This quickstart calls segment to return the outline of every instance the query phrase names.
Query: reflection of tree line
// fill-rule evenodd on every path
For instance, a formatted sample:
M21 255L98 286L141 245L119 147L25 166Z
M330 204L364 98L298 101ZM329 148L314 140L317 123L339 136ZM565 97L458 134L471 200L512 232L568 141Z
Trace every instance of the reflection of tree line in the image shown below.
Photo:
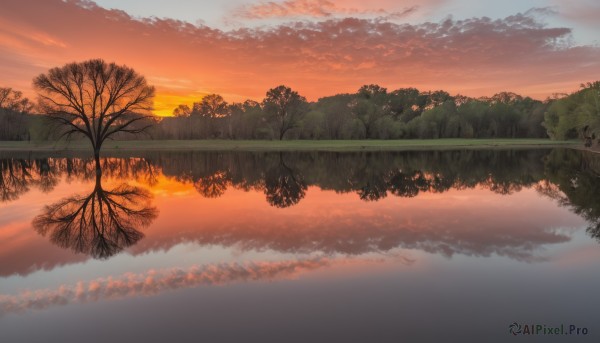
M567 196L573 192L567 187L574 174L585 174L587 170L598 170L598 159L593 155L563 150L468 150L464 151L372 152L352 153L326 152L299 153L283 152L274 153L270 152L253 153L245 152L202 152L154 153L142 158L105 158L100 160L103 176L123 180L134 180L149 186L156 185L161 174L180 182L192 184L203 197L215 198L222 196L228 188L260 191L264 193L269 204L278 207L288 207L296 204L305 196L307 187L313 185L325 190L333 190L340 193L355 193L364 201L375 201L391 195L403 197L413 197L423 192L439 193L454 189L465 189L479 187L501 194L509 194L534 185L545 179L558 186ZM70 158L46 158L30 159L9 158L0 160L0 201L12 201L36 186L43 192L50 192L64 176L67 182L73 180L93 181L96 176L96 166L93 159ZM590 188L595 185L592 178ZM590 169L593 162L596 169Z
M403 197L413 197L422 192L443 192L453 188L460 189L482 187L505 195L519 190L524 186L531 186L543 178L543 157L549 152L544 150L492 151L433 151L382 153L367 152L361 153L338 153L330 152L308 153L196 153L190 152L165 155L153 158L160 166L163 173L182 182L193 183L198 192L206 197L219 197L230 187L238 189L263 191L272 206L287 207L298 203L304 196L308 186L314 185L326 190L333 190L340 193L355 193L364 201L374 201L384 198L390 194Z
M413 197L422 192L443 192L453 189L484 188L500 194L516 193L523 187L535 186L540 193L555 199L591 222L589 233L600 239L600 202L596 196L599 186L600 157L588 153L566 150L486 150L464 151L451 151L334 153L330 152L297 153L199 152L155 153L143 158L105 158L97 166L94 160L70 158L22 159L0 159L0 188L3 201L11 201L35 186L49 192L63 177L67 180L86 180L94 182L93 189L86 194L70 196L46 207L34 221L34 226L39 233L50 238L57 245L99 258L106 258L137 242L144 236L139 230L155 219L158 213L151 203L151 194L142 188L123 184L107 191L102 186L102 176L122 181L134 180L152 187L161 175L194 185L195 189L204 196L213 198L222 196L228 188L261 191L272 206L287 207L297 204L305 195L309 184L341 193L355 193L364 201L375 201L388 196Z
M150 186L155 185L161 173L183 183L191 183L202 196L213 198L223 195L228 188L263 191L268 202L275 207L287 207L296 204L305 196L307 187L311 185L341 193L353 192L366 201L374 201L384 198L390 194L402 197L413 197L422 192L443 192L448 190L481 187L503 194L509 194L536 183L544 177L543 157L549 152L542 150L472 150L468 151L448 151L339 153L335 152L292 153L204 152L156 153L144 158L105 158L100 161L104 177L135 180ZM93 159L66 158L23 159L0 159L0 189L3 201L14 200L34 186L46 192L51 191L62 176L68 180L93 180L96 175L96 167Z
M538 186L538 191L543 194L555 199L563 206L569 207L572 211L586 219L590 223L587 230L590 235L600 241L600 155L593 153L588 153L579 151L575 153L567 150L555 150L547 156L545 166L546 180Z

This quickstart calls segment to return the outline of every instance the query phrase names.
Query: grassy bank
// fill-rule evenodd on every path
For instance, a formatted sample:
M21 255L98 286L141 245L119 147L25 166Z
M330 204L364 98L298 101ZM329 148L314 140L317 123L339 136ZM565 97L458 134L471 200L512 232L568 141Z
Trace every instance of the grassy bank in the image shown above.
M325 141L317 140L272 141L200 140L188 140L166 141L155 140L135 141L111 141L104 144L103 151L144 151L177 150L219 151L232 150L255 151L353 151L368 150L373 151L386 150L391 151L429 149L446 149L467 148L471 149L486 148L524 148L547 147L576 147L581 143L570 141L554 141L547 139L450 139L416 140L329 140ZM0 151L83 151L90 150L90 144L86 141L60 142L56 143L46 142L11 142L1 141L0 146Z

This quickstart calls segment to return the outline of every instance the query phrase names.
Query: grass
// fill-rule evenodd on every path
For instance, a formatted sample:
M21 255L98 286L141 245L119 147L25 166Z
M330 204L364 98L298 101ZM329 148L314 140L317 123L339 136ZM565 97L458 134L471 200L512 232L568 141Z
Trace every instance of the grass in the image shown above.
M471 149L484 148L499 148L566 147L575 147L581 143L574 141L554 141L547 139L433 139L425 140L415 139L413 140L300 140L268 141L246 140L155 140L133 141L109 141L104 144L103 151L142 151L175 150L222 151L234 150L249 151L353 151L368 150L373 151L386 150L390 151L432 149L446 149L467 148ZM90 150L90 144L86 141L58 142L14 142L0 141L0 151L83 151Z

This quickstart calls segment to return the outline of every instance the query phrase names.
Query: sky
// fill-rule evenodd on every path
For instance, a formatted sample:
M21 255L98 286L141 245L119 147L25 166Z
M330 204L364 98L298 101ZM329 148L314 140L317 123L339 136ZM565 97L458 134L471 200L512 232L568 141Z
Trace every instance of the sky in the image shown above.
M132 1L124 0L2 0L0 21L0 87L12 87L35 99L30 80L49 69L70 62L98 58L132 67L145 76L156 88L155 113L168 116L179 103L191 104L211 92L221 94L228 102L238 102L246 99L261 100L268 89L284 83L312 101L324 96L356 91L361 85L376 83L391 90L404 87L415 87L423 91L440 89L469 96L489 96L501 91L511 91L543 100L555 93L567 93L577 90L581 83L600 79L600 19L600 0L375 0L223 0L219 1L163 0Z

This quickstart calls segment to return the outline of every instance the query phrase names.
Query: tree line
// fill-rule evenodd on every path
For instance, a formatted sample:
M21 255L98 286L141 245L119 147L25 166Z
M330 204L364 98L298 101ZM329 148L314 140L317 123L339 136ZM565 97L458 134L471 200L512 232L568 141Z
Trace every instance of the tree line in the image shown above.
M131 68L95 59L54 68L36 77L32 82L39 98L35 104L10 88L0 88L0 140L52 140L73 135L89 138L97 156L105 139L122 139L131 133L150 133L146 138L163 139L382 139L491 138L549 138L557 139L584 138L587 146L592 144L600 127L600 82L583 84L582 89L570 95L558 96L541 101L508 92L502 92L490 97L473 98L460 95L451 95L445 91L421 91L415 88L403 88L391 91L375 84L361 86L356 92L325 97L311 103L296 91L283 85L268 90L262 101L247 100L240 103L229 103L219 94L210 94L191 104L181 104L174 109L172 117L160 118L150 116L155 89L147 83L146 79Z
M406 88L390 91L378 85L364 85L356 93L336 95L322 98L315 102L310 102L290 88L282 85L269 90L261 102L250 100L240 103L228 103L218 94L208 95L191 105L182 104L175 109L171 118L165 118L151 130L152 136L159 139L360 139L508 138L548 138L543 122L545 113L552 101L540 101L513 93L503 92L488 98L471 98L459 95L453 96L444 91L424 92L414 88Z
M549 106L548 110L545 114L544 123L550 137L556 139L564 139L583 138L586 142L586 146L591 146L596 139L600 138L600 81L582 84L580 90L555 101Z

